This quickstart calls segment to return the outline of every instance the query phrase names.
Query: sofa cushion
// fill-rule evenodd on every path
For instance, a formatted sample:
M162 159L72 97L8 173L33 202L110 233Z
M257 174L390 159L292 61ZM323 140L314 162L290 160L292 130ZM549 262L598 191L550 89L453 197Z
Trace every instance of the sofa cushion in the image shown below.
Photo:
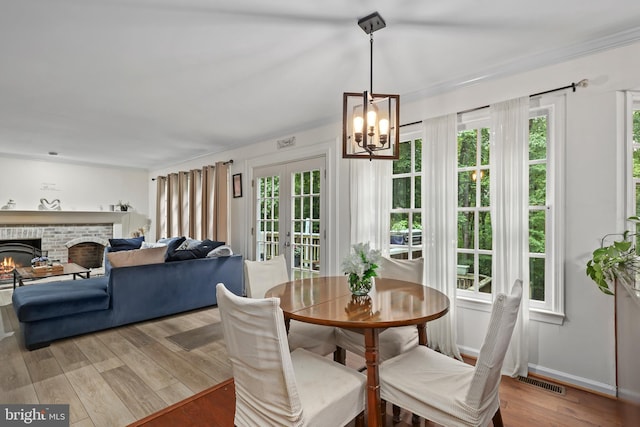
M112 268L142 265L164 263L165 261L165 256L167 249L166 245L161 247L145 249L140 249L124 251L111 252L107 253L107 257Z
M119 251L126 250L139 249L144 241L144 236L133 238L114 238L108 240L113 251Z
M99 278L82 279L29 285L16 288L12 297L14 309L18 318L22 322L28 322L99 310L105 310L109 308L110 297L107 291L108 283L108 277L97 277Z

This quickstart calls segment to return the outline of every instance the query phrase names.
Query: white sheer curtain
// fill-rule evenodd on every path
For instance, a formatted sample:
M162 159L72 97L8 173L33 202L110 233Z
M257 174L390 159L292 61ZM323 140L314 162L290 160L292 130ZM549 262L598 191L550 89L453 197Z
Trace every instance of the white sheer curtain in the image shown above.
M449 313L442 318L429 322L427 326L429 347L436 349L447 355L461 359L456 342L456 301L457 273L456 269L457 225L457 145L456 114L423 121L424 133L422 151L422 195L423 217L423 248L425 255L424 283L448 295L450 302Z
M351 159L350 164L350 205L351 243L369 242L372 248L381 250L383 255L388 256L389 250L390 215L392 192L392 161L382 160Z
M528 368L529 282L529 237L528 218L529 196L528 161L529 97L524 97L496 104L491 107L491 128L492 132L491 163L491 195L493 242L492 284L494 297L497 293L508 293L516 279L523 279L523 297L518 318L503 366L503 373L513 376L527 376Z

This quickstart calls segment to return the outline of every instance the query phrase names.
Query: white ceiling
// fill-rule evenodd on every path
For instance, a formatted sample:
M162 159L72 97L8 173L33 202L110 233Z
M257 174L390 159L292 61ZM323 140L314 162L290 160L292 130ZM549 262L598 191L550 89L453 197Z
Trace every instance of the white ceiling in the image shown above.
M343 91L362 91L369 87L369 37L357 25L357 19L378 10L388 26L374 34L374 92L399 93L406 100L481 78L528 69L614 45L640 40L640 0L543 0L531 1L493 0L151 0L0 0L0 155L53 160L47 152L58 152L57 160L155 169L187 159L277 137L286 137L313 126L339 122Z

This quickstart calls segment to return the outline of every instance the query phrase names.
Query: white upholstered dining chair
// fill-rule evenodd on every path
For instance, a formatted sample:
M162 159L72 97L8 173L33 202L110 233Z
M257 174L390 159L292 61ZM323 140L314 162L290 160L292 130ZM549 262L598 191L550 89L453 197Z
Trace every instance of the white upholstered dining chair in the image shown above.
M400 327L388 328L379 334L380 361L384 361L413 348L418 345L418 331L416 326L404 326ZM383 278L390 278L422 284L424 260L423 258L408 260L396 259L383 257L380 262L379 276ZM354 331L336 328L336 342L338 346L346 350L364 357L365 353L364 342L364 338L362 334Z
M240 297L227 290L221 282L215 288L223 329L225 342L231 363L235 385L236 405L234 424L239 427L250 426L344 426L355 418L357 426L364 426L363 412L365 407L366 377L358 372L304 349L289 350L283 315L278 298L257 299Z
M500 412L499 389L503 362L515 325L522 296L522 280L517 280L513 286L511 295L499 294L494 302L488 329L476 363L475 367L432 350L425 346L419 346L382 364L380 368L380 376L381 398L410 411L417 415L446 426L486 426L493 420L493 426L503 426Z
M277 255L266 261L256 261L244 260L245 280L247 295L252 298L264 298L266 291L279 284L289 281L288 271L284 255ZM335 331L333 327L311 324L292 320L290 323L288 341L291 350L302 348L321 355L326 355L337 351Z

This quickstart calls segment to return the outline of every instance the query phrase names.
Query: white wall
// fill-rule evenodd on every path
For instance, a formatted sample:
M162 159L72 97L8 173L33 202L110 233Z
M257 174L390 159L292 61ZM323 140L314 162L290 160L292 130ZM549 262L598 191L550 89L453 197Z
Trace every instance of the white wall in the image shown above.
M613 299L601 293L585 274L585 262L603 234L620 231L624 228L623 196L617 122L620 113L616 92L640 87L640 43L631 45L572 60L565 63L507 77L486 80L448 93L403 103L401 112L404 123L464 110L565 85L588 77L590 87L567 94L567 130L565 175L566 183L564 238L565 306L566 317L562 325L533 321L531 327L530 363L533 371L606 393L615 394L615 354L613 321ZM349 245L348 198L348 163L340 158L340 123L296 134L296 147L277 151L275 141L265 141L252 146L213 155L171 168L151 172L150 177L233 158L231 173L243 173L244 198L231 200L231 243L235 251L246 255L249 241L251 189L249 181L251 168L309 156L321 152L327 155L331 211L328 243L332 257L328 273L339 274L339 261L347 252ZM459 312L459 343L466 350L473 352L478 350L484 334L489 313L462 308ZM155 197L155 186L149 185L149 204L153 211ZM337 88L336 109L340 110L339 91L346 88Z
M16 210L37 210L42 197L50 202L55 199L60 199L62 211L93 211L108 210L108 205L117 204L119 200L130 202L136 212L144 215L148 215L148 172L140 169L129 169L81 165L57 162L36 161L17 158L0 157L0 206L5 205L10 198L16 201Z

